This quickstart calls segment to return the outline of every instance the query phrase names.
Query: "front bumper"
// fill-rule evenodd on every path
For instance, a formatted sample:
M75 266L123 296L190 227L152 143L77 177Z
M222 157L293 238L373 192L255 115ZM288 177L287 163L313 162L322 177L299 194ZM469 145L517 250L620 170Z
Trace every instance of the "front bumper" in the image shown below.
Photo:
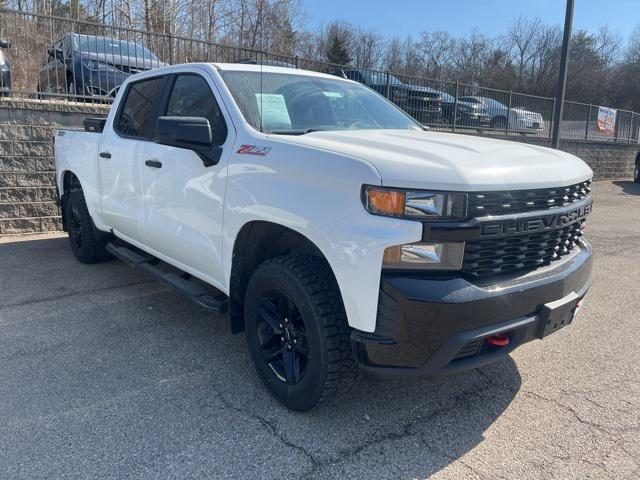
M521 119L516 122L516 128L523 130L531 130L540 131L544 130L544 121L540 119Z
M352 335L352 347L362 373L366 377L379 380L410 378L434 379L478 367L502 358L519 346L539 336L544 305L574 294L582 299L591 285L592 251L588 244L582 243L571 256L557 265L551 265L515 278L505 278L496 282L484 284L480 281L472 281L456 275L428 275L384 274L382 278L376 331L372 333L354 331ZM485 337L505 332L510 340L507 346L495 347L485 342Z
M439 107L435 107L417 106L409 104L402 107L406 112L418 121L422 123L427 123L434 120L442 118L442 109Z
M463 112L459 114L459 118L457 123L461 126L489 126L490 120L488 116L483 114Z
M101 97L115 97L118 89L130 75L122 72L110 71L89 70L83 67L81 71L81 75L76 75L77 87L77 93L81 95Z

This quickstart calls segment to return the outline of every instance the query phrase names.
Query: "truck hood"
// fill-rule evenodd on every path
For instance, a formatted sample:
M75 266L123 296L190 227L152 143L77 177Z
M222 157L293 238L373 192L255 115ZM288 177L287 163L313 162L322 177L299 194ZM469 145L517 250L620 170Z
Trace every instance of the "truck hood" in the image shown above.
M108 53L84 52L77 52L81 54L82 58L112 65L119 67L132 67L141 71L162 67L168 65L158 60L153 60L149 58L134 57L123 55L119 55Z
M592 178L592 171L582 160L568 153L539 146L482 137L427 131L395 130L351 130L331 132L316 132L294 137L276 136L280 141L326 150L369 161L379 172L383 185L400 187L466 191L528 189L570 185Z

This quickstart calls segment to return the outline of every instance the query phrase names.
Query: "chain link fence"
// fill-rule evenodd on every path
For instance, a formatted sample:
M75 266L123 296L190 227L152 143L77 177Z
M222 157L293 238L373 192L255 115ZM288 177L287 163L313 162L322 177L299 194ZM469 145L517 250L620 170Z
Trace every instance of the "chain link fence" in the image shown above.
M8 40L12 45L2 50L6 58L0 79L0 95L36 99L45 102L71 101L109 103L127 77L138 72L166 65L191 62L240 62L298 68L336 75L363 83L386 97L422 123L436 129L455 131L473 131L506 135L523 135L550 138L555 99L487 88L482 86L393 74L388 72L334 64L303 58L280 55L253 49L221 44L165 33L159 33L52 16L0 8L0 40ZM566 101L561 130L561 138L638 143L639 138L640 114L618 109L613 120L603 124L600 106Z

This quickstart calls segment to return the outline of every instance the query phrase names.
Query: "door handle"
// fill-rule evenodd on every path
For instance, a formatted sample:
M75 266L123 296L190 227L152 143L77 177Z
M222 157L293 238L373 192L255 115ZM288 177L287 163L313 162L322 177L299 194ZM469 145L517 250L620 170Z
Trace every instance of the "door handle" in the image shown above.
M111 154L108 152L100 152L99 155L102 158L109 159L111 158Z
M160 161L156 160L146 160L145 163L146 166L153 168L160 168L162 167L162 163Z

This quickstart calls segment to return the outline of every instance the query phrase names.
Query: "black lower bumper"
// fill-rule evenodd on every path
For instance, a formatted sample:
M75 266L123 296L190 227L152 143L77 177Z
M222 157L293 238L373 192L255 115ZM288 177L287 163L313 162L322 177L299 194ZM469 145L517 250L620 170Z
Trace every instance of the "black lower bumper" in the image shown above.
M383 274L381 285L376 331L372 333L353 331L352 346L362 373L367 377L380 380L411 378L433 379L478 367L499 359L527 341L540 337L544 305L569 296L583 298L589 288L592 263L592 249L585 243L559 265L554 265L514 278L505 278L485 284L458 276L419 276ZM503 334L509 338L509 345L495 346L488 342L486 337Z

